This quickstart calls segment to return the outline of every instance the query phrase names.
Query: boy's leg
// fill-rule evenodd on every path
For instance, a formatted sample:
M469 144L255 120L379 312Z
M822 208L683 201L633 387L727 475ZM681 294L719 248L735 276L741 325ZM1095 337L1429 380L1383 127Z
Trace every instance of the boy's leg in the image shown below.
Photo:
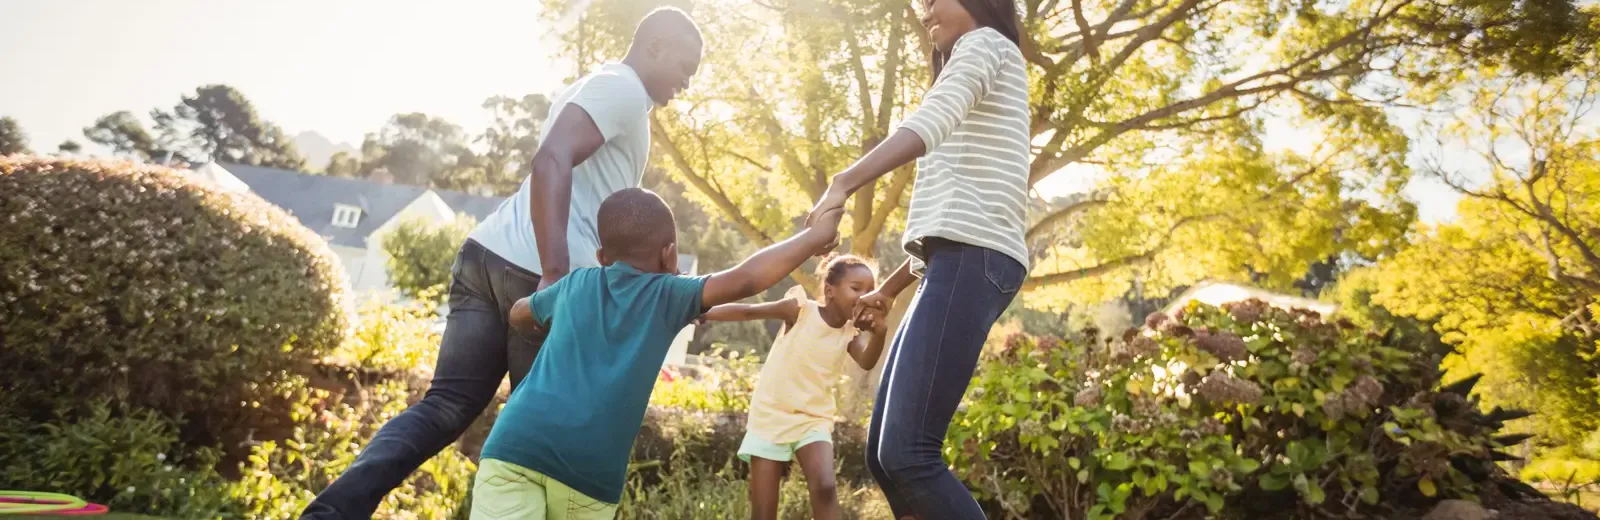
M840 509L837 496L834 465L834 452L831 438L813 438L808 434L808 438L801 441L802 445L795 453L808 487L814 520L837 520L840 516Z
M362 451L353 464L309 505L301 518L369 518L387 493L402 483L410 473L460 436L489 404L507 370L507 320L496 297L496 283L505 280L491 271L489 264L503 261L473 241L463 245L453 267L449 299L450 309L433 378L425 397L385 424Z
M482 459L475 481L470 520L546 520L550 502L547 490L548 479L536 472L494 459Z
M547 479L545 487L547 491L548 503L547 510L548 516L545 520L612 520L616 516L618 505L597 500L583 494L553 479Z

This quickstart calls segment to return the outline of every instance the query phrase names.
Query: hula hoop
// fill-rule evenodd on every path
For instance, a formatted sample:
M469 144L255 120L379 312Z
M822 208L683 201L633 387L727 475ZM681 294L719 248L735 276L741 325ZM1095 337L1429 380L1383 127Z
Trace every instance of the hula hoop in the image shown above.
M0 490L0 516L24 514L48 514L93 515L103 514L108 511L105 506L90 503L74 496L57 493L34 492L10 490Z

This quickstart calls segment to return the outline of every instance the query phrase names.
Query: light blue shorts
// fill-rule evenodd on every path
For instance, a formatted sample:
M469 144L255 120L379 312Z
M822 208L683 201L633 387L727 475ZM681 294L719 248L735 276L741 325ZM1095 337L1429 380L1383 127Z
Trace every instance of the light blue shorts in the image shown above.
M752 433L747 432L742 441L737 454L740 459L747 462L753 457L782 462L787 462L793 460L795 452L802 447L817 442L832 442L831 432L818 430L806 433L799 441L788 443L774 443L761 438Z

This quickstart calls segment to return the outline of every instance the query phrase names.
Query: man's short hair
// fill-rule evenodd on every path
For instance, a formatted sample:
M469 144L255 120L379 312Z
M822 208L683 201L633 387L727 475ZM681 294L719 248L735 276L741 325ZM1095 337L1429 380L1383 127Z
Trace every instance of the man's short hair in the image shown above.
M659 196L651 191L639 188L628 188L613 193L602 202L597 214L600 245L612 257L618 259L643 259L657 254L665 247L675 242L675 221L671 210Z
M647 34L671 34L675 32L686 32L694 37L696 42L703 45L704 41L699 27L685 11L676 7L666 6L653 10L644 17L636 29L635 38Z

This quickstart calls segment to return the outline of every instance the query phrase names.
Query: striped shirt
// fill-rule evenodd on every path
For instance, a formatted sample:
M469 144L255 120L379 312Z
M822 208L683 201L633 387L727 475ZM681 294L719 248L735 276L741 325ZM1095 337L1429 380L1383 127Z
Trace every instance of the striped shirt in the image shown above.
M979 28L959 38L941 74L925 96L922 103L899 127L914 131L925 143L927 152L918 162L904 239L905 250L911 255L914 274L925 270L924 239L934 237L989 248L1012 257L1027 268L1030 259L1025 241L1030 153L1030 122L1028 80L1024 59L1018 47L992 28Z

